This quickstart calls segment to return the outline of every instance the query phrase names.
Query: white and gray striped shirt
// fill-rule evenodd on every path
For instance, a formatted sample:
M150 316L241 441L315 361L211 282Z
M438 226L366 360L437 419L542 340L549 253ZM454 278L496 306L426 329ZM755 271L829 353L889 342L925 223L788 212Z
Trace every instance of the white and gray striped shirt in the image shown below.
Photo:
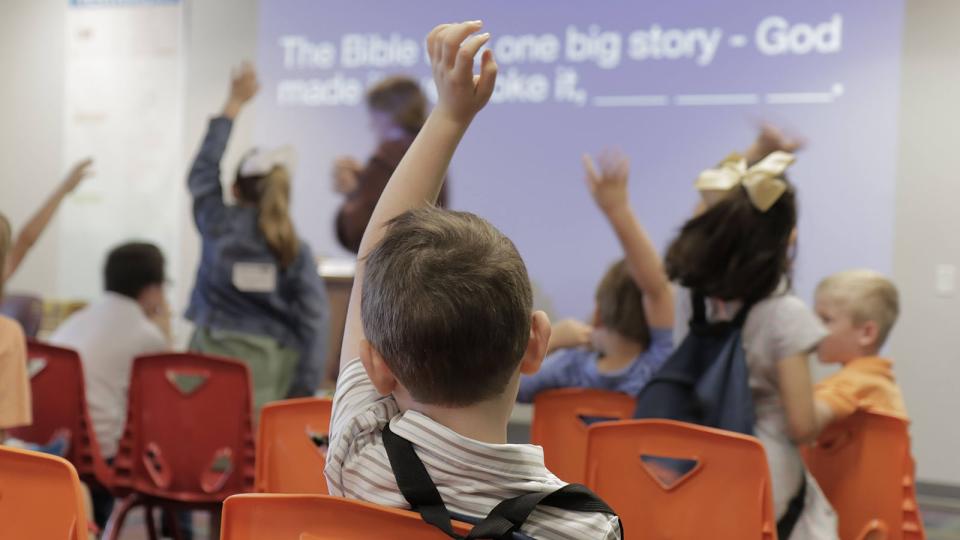
M354 360L340 374L334 400L325 473L331 495L348 497L397 508L410 508L398 488L382 440L381 431L389 421L392 432L412 442L450 512L483 518L502 500L533 492L549 492L566 485L544 466L542 448L533 445L484 443L467 438L415 411L401 413L393 396L381 397L374 388L360 362ZM575 512L540 505L531 515L521 531L534 538L564 540L601 539L618 540L620 536L617 517L598 513Z

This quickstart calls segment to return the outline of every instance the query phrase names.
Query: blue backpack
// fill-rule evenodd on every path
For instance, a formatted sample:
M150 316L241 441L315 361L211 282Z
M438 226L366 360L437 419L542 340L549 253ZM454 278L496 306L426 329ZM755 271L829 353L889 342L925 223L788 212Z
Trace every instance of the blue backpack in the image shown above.
M742 342L742 329L751 306L745 304L731 321L707 322L705 297L695 292L691 295L693 314L689 324L689 334L639 394L634 418L655 418L675 420L752 435L755 421L754 404L749 386L745 352Z

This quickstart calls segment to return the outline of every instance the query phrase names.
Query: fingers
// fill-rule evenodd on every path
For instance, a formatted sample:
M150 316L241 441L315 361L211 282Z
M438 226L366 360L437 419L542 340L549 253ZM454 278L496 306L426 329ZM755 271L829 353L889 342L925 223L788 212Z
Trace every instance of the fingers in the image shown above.
M474 59L481 47L489 41L490 37L490 33L483 33L468 38L459 47L453 69L455 76L462 77L472 77L474 64Z
M430 31L426 39L426 44L427 50L432 62L435 63L439 61L441 57L441 50L440 46L442 42L440 41L439 36L444 30L450 26L449 24L440 24Z
M490 98L494 90L498 71L498 66L494 58L493 52L489 49L484 51L481 57L481 65L480 74L476 81L475 86L477 95L482 103L486 103ZM486 38L489 39L489 33Z
M593 183L597 182L599 180L600 176L593 159L590 155L586 153L582 155L582 160L587 176L588 182Z
M442 42L441 47L441 63L448 68L453 68L456 63L458 53L464 40L471 34L482 28L482 22L478 20L455 24L453 24L442 30L439 36Z

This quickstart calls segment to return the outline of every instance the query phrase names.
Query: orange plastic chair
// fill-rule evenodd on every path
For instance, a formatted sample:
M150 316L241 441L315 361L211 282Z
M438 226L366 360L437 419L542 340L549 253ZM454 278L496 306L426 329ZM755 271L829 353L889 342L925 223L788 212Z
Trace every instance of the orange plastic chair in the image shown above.
M768 464L762 445L754 437L668 420L629 420L594 425L588 429L586 468L586 484L618 512L626 531L641 531L644 538L709 538L715 540L771 540L777 537Z
M809 469L837 512L839 520L839 531L841 540L856 540L876 530L885 529L890 540L917 540L926 538L916 499L914 479L914 464L911 454L907 420L894 416L862 411L827 428L818 439L817 444L803 452Z
M221 525L221 540L345 540L377 538L449 540L445 534L422 520L419 514L343 498L318 495L268 494L233 495L224 503ZM465 535L473 526L453 521L454 531Z
M88 535L86 511L79 477L73 466L62 458L29 451L0 447L0 537L7 539L55 539L86 540Z
M531 442L543 447L545 464L550 471L567 482L582 483L586 450L587 430L591 423L600 420L620 420L632 417L636 404L636 400L626 394L592 389L568 388L539 393L535 398L531 430Z
M80 357L75 351L29 340L27 355L31 384L33 425L10 430L11 435L26 441L41 444L46 444L58 429L68 429L71 435L69 448L65 458L73 464L82 480L86 482L94 481L107 488L111 486L112 472L102 457L93 429L86 400L83 370Z
M257 492L297 494L328 494L327 485L323 472L326 455L326 447L333 400L326 398L302 398L279 401L268 404L262 408L258 428L255 483Z
M251 383L248 368L239 361L196 354L167 354L136 358L132 369L127 422L114 463L114 491L126 497L116 506L105 528L104 539L116 540L129 511L136 506L146 505L148 533L154 535L153 508L217 511L227 496L252 491L254 471ZM177 523L169 523L176 538L180 538Z

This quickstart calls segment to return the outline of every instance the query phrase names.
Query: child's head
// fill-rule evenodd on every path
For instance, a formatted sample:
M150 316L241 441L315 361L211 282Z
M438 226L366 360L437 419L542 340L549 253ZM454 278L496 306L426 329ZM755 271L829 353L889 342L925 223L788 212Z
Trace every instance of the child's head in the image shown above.
M645 314L642 292L630 274L626 261L621 259L610 267L602 279L596 290L596 314L594 324L596 328L610 331L639 344L645 349L649 346L650 334Z
M290 166L288 162L293 160L291 149L285 147L266 152L254 150L242 161L238 169L234 185L234 195L240 203L257 207L259 212L259 226L270 249L278 260L282 269L290 266L299 254L300 243L290 215Z
M887 278L876 272L868 270L852 270L834 274L821 281L816 290L815 301L816 311L830 332L829 336L822 341L818 349L820 360L826 363L845 363L859 357L876 355L885 343L899 315L899 296L895 285Z
M385 139L391 130L399 128L411 135L418 133L426 120L427 112L427 99L416 80L403 76L393 76L382 80L371 88L367 94L367 104L370 111L372 124L380 139Z
M150 314L165 301L163 289L165 282L164 257L160 249L154 244L139 242L131 242L115 247L108 255L104 269L104 278L105 290L125 296L139 303Z
M742 184L735 185L722 197L699 214L687 221L668 249L665 259L665 266L669 277L684 286L707 296L725 300L758 301L774 293L784 278L789 276L791 268L791 248L797 220L797 207L795 191L782 175L775 179L784 183L785 189L766 211L758 208Z
M425 208L405 212L391 221L383 239L367 256L361 301L362 323L368 343L361 346L361 357L375 385L383 392L402 387L416 403L452 408L465 407L496 398L515 400L520 371L534 372L543 358L550 331L548 319L541 313L532 314L532 291L525 264L511 241L488 222L470 213ZM389 370L385 380L381 364Z

